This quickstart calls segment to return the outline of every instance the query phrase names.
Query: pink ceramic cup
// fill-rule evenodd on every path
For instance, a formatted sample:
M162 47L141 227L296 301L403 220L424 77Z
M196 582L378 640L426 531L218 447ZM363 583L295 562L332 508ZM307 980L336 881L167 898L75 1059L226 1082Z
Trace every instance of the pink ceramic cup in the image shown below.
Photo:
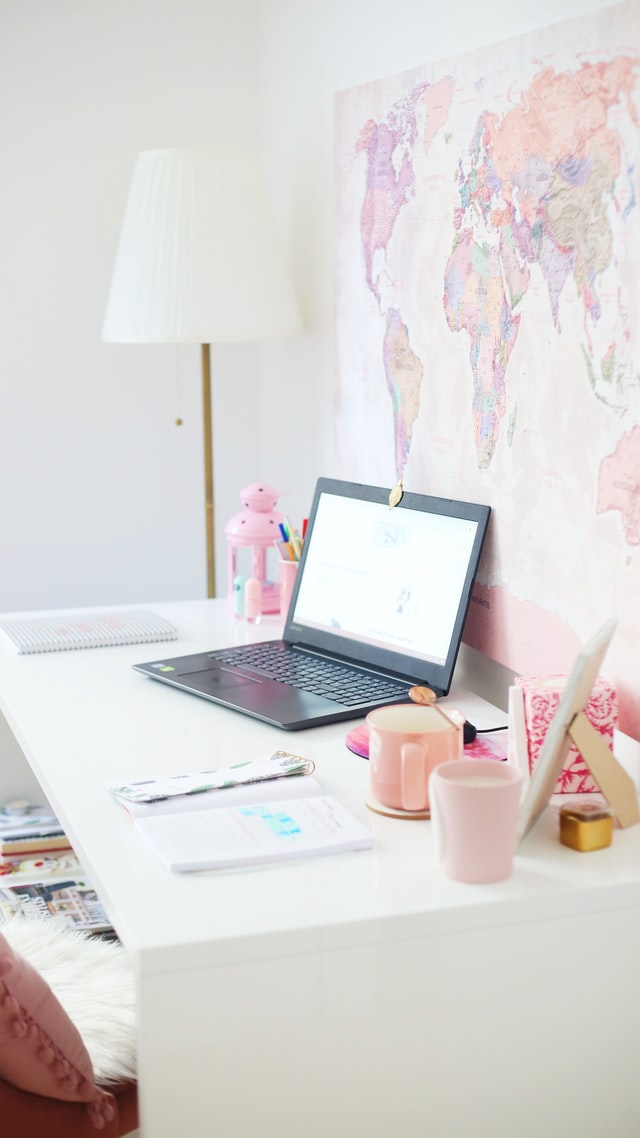
M382 805L407 812L423 811L429 807L428 785L430 773L438 763L461 759L463 747L463 718L455 713L450 717L437 707L414 704L402 704L375 709L366 716L369 733L370 784L372 794Z
M480 759L443 764L431 773L429 786L431 816L438 856L446 875L454 880L470 883L488 883L502 881L511 876L515 851L523 773L507 762Z

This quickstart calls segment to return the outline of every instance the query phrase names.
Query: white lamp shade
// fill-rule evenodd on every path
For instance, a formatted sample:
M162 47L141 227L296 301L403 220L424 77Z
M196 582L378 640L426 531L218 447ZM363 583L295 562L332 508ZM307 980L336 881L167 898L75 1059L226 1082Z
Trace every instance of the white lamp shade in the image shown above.
M128 343L248 341L292 334L301 329L299 312L277 242L277 236L256 160L248 153L199 148L146 151L139 154L132 179L103 327L103 341Z

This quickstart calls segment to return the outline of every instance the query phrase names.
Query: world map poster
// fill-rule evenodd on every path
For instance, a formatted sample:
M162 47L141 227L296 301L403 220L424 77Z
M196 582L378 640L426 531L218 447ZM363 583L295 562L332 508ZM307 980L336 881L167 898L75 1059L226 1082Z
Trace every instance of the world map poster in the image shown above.
M602 672L617 686L621 730L640 737L640 6L636 0L456 58L341 92L335 98L336 196L336 474L405 490L490 504L492 519L465 630L465 642L522 675L567 673L578 651L611 616L619 620Z

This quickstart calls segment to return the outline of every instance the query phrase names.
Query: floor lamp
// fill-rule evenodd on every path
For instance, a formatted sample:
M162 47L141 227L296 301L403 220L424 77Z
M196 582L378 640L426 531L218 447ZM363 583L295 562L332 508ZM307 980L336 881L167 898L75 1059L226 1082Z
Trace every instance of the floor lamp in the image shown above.
M102 340L115 343L201 343L207 575L207 596L215 596L214 465L213 460L210 346L211 342L253 341L292 334L300 330L299 312L279 249L257 161L247 152L195 148L145 151L138 154L129 193L104 321Z

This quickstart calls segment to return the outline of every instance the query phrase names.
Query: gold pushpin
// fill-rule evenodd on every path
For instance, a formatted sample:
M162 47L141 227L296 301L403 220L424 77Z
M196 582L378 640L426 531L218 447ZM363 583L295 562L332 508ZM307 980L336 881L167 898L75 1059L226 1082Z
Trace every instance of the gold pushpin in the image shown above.
M389 495L389 508L391 509L399 504L402 498L404 492L402 479L400 479L396 485L391 491Z

